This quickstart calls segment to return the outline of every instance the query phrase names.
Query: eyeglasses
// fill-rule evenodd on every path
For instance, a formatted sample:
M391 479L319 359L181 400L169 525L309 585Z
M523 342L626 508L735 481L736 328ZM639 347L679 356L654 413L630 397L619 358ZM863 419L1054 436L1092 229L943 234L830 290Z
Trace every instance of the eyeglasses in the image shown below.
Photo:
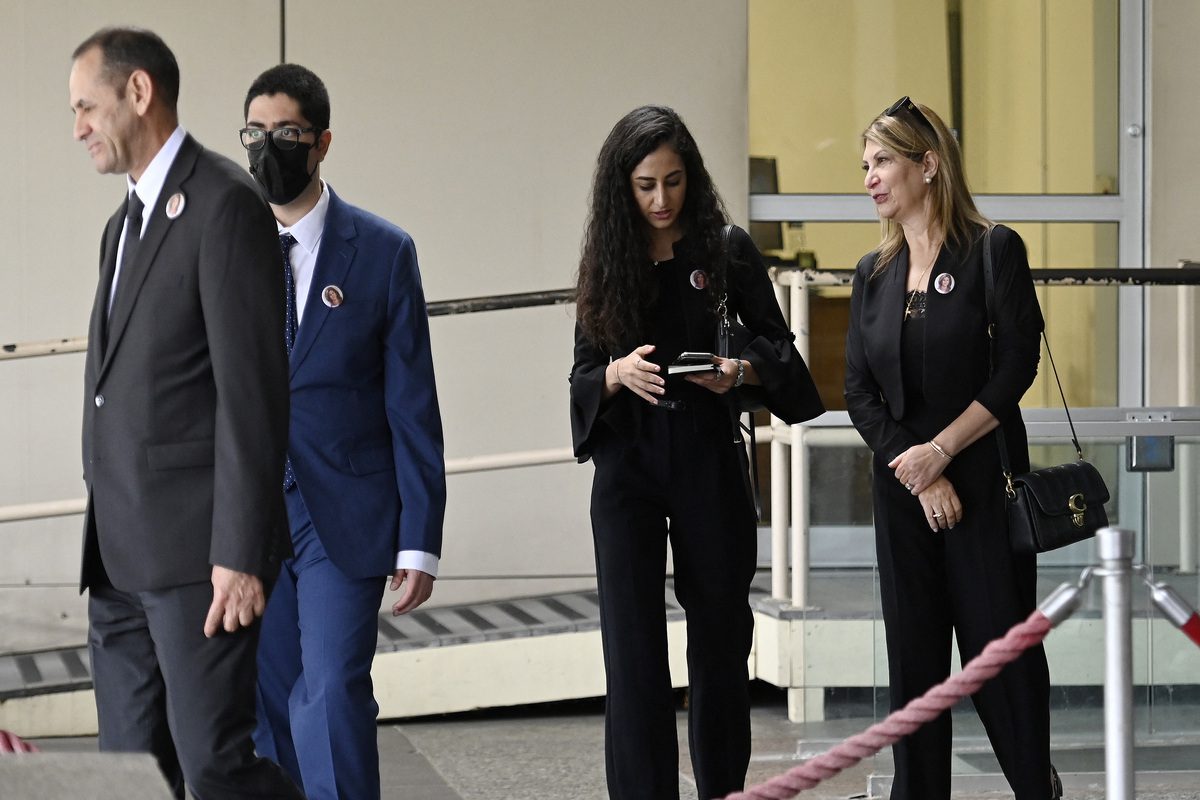
M292 127L283 127L268 131L262 128L252 127L246 127L239 131L241 145L248 150L255 151L262 149L266 145L268 136L280 150L292 150L299 144L302 136L307 133L318 131L315 127L302 128Z
M904 96L887 108L883 113L885 116L896 117L902 112L906 112L925 127L928 131L934 135L935 141L937 137L937 132L930 120L923 114L918 106L910 100L909 96Z

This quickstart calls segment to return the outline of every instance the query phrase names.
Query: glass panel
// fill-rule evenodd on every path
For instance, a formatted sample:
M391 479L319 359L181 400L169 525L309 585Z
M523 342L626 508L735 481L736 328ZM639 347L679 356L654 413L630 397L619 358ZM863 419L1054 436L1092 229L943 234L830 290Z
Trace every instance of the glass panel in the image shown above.
M831 679L842 684L824 688L827 719L851 718L862 727L887 715L888 678L886 650L870 521L862 523L862 509L870 506L869 462L858 457L867 451L846 429L810 429L810 472L819 482L812 485L810 545L813 563L806 639L814 648L806 657L808 686L815 690ZM1173 470L1153 473L1128 472L1128 445L1125 437L1085 438L1082 442L1090 460L1098 466L1113 495L1107 508L1111 524L1136 531L1135 561L1152 565L1156 579L1170 583L1193 608L1200 606L1200 578L1193 569L1180 573L1182 534L1194 537L1200 528L1200 507L1193 490L1200 467L1200 437L1176 437ZM1200 733L1200 650L1154 610L1141 579L1133 578L1133 641L1135 765L1139 771L1195 769ZM1094 575L1082 608L1053 630L1045 642L1051 675L1052 759L1063 773L1104 772L1103 690L1105 653L1102 582ZM954 774L999 773L985 734L969 702L954 708ZM1040 556L1036 597L1043 600L1062 582L1078 582L1084 565L1099 564L1092 541ZM1060 439L1034 438L1030 456L1036 467L1071 459L1071 447ZM862 568L849 568L846 557L822 568L822 559L848 548L846 538L853 540ZM872 689L851 685L866 675L861 662L871 657ZM838 670L830 670L829 641L838 641ZM890 774L891 762L886 750L877 763L880 774ZM854 491L830 492L829 487L839 482L855 487ZM869 616L869 634L858 622Z
M1200 608L1200 578L1195 569L1197 537L1200 526L1200 506L1195 499L1195 488L1200 469L1200 440L1194 437L1177 437L1174 441L1174 470L1146 474L1146 513L1145 561L1153 570L1156 581L1166 582L1194 609ZM1188 738L1194 742L1200 734L1200 649L1155 610L1148 615L1151 699L1150 733L1166 738ZM1147 592L1140 582L1135 582L1135 598ZM1192 562L1181 568L1182 561Z
M1118 0L893 0L885 4L870 0L749 0L749 131L752 156L774 159L779 193L853 193L861 191L861 130L886 106L905 93L932 107L959 133L973 190L983 193L1056 194L1106 194L1118 191Z
M1046 334L1052 346L1067 402L1071 407L1114 406L1118 404L1118 287L1070 285L1066 286L1039 286L1038 294L1046 325ZM1075 269L1114 268L1118 266L1117 223L1010 223L1025 241L1036 280L1038 268L1066 268ZM1022 400L1022 406L1059 408L1062 404L1043 342L1041 362L1037 379Z

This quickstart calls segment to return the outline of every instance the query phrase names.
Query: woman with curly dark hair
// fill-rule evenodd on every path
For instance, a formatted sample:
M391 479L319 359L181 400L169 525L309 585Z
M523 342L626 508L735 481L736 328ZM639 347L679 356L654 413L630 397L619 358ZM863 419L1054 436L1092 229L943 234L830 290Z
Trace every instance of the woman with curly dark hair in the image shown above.
M668 539L673 554L675 595L686 614L690 690L689 741L699 797L708 799L742 788L750 752L747 662L754 626L747 596L756 565L755 513L732 431L736 414L730 390L745 384L758 386L770 410L789 423L812 418L824 410L778 305L764 265L748 234L736 227L726 232L727 216L692 136L674 110L649 105L630 112L612 130L599 153L579 271L574 365L571 374L571 413L575 456L596 463L591 505L607 683L606 758L609 793L613 799L679 797L676 721L668 662L664 592ZM667 368L681 353L713 351L721 301L755 336L736 358L711 357L712 369L669 378Z

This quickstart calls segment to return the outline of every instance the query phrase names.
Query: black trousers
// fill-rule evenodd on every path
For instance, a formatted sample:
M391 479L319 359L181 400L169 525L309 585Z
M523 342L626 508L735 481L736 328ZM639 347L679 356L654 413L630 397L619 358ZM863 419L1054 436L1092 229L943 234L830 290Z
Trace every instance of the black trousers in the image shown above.
M184 798L184 783L198 800L219 800L223 798L303 798L300 792L276 764L255 755L252 735L255 725L255 659L260 623L232 634L220 632L211 639L204 637L203 624L212 600L212 584L193 584L161 590L131 593L120 591L104 580L91 585L89 601L89 646L99 722L99 747L102 752L146 752L153 753L177 798Z
M964 507L963 519L952 531L932 532L917 499L902 487L880 457L874 459L874 500L876 539L889 665L891 706L894 711L950 676L952 631L957 637L962 664L979 654L990 641L1004 635L1011 626L1026 619L1036 606L1036 558L1014 556L1009 545L998 456L994 437L987 435L956 457L945 474L954 486ZM1049 749L1049 674L1043 647L1029 649L972 697L997 758L1017 800L1046 800L1051 797ZM950 792L952 725L949 711L893 746L895 776L891 797L895 800L948 800Z
M688 738L700 800L719 797L743 787L750 754L750 732L747 664L754 628L747 597L756 562L755 520L740 473L728 417L654 410L646 419L638 442L627 444L610 441L597 449L591 509L598 577L607 690L605 751L609 796L615 800L672 800L679 797L678 740L668 660L664 598L667 542L671 543L676 595L685 611L690 692Z

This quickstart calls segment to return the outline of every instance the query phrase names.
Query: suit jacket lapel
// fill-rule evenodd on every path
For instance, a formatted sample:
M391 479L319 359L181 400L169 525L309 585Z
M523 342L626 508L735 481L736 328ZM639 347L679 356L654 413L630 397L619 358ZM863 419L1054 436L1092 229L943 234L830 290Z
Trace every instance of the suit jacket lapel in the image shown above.
M888 387L898 387L903 398L903 387L901 367L901 341L905 307L909 254L906 246L897 255L894 263L881 278L885 282L882 288L880 323L882 327L879 345L882 356L877 363L872 362L872 368L880 370L880 385Z
M128 202L127 197L125 202L108 222L105 229L101 258L101 269L88 330L87 368L94 375L98 375L107 346L107 338L105 332L108 298L116 268L116 257L120 235Z
M331 284L342 287L356 252L352 242L356 235L356 227L347 207L327 184L330 199L316 263L305 306L303 318L297 331L296 339L290 358L290 371L293 376L307 355L331 311L322 298L322 290Z
M176 222L168 218L163 210L167 199L180 190L186 180L192 174L200 149L199 145L189 134L185 139L169 171L154 207L148 211L150 217L133 263L127 264L118 278L118 290L112 306L108 334L101 371L107 367L127 325L139 292L150 270L159 249L169 230Z

